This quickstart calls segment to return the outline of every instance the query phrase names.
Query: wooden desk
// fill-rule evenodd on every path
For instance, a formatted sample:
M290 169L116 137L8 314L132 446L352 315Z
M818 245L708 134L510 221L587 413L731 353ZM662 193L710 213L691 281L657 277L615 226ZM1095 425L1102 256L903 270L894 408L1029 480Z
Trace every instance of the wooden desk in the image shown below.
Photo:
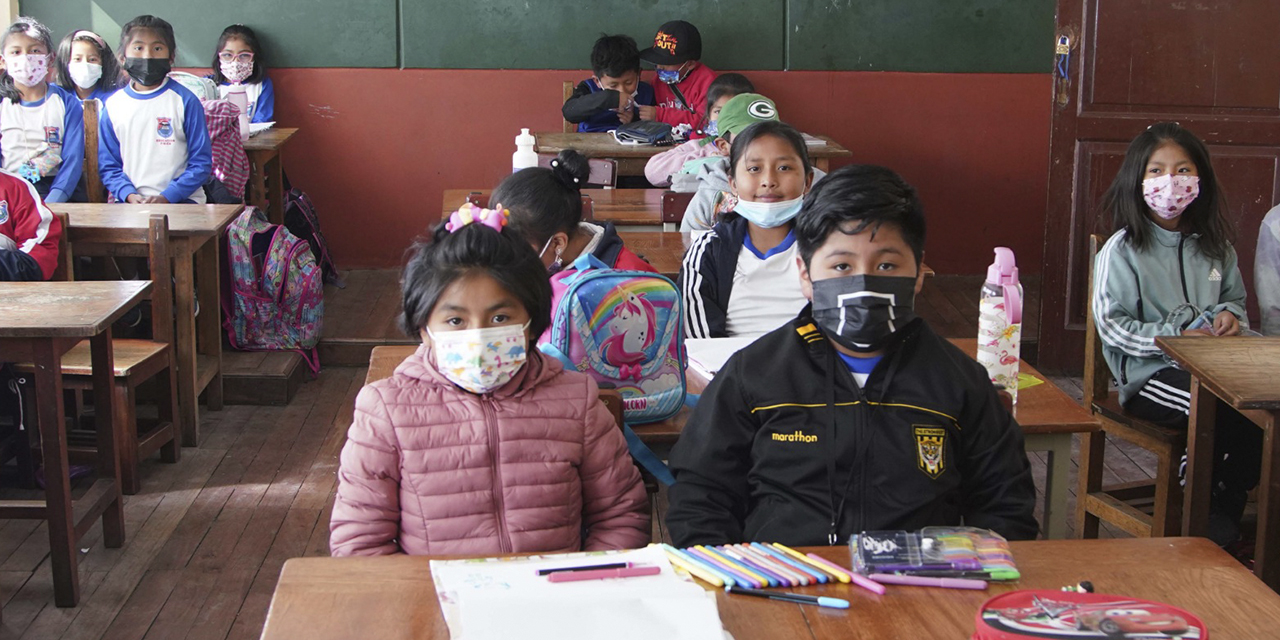
M889 586L886 594L880 597L855 586L839 584L797 588L792 591L850 599L849 610L826 609L727 594L717 589L717 603L723 627L737 640L796 638L826 639L967 638L974 632L975 613L986 599L1002 592L1032 588L1057 590L1086 578L1101 592L1160 601L1184 608L1201 617L1214 638L1270 638L1280 623L1280 598L1223 551L1205 539L1150 538L1016 542L1010 545L1023 577L1017 584L993 585L986 591ZM268 640L303 638L314 640L365 637L393 640L449 638L429 569L429 557L397 556L338 558L297 558L286 561L274 593L261 639ZM806 548L846 567L850 560L847 547Z
M111 324L137 303L151 286L149 282L44 282L0 283L0 352L6 360L34 361L35 402L45 470L46 500L0 500L0 518L47 519L56 605L63 607L75 606L80 598L77 543L101 516L105 548L122 547L125 537L117 447L117 440L134 435L115 432ZM98 455L98 476L83 496L73 501L71 496L61 368L62 355L87 337L91 346Z
M290 138L298 132L298 128L273 127L254 135L244 142L244 149L251 165L251 171L247 204L255 205L264 210L269 221L275 224L284 224L284 190L282 164L280 156L281 149Z
M661 209L663 189L583 189L582 194L591 198L592 208L591 221L601 223L610 222L620 227L638 225L651 225L657 228L662 224ZM492 189L451 189L444 191L442 207L442 220L462 205L471 193L479 193L487 196L492 193Z
M565 149L573 149L587 157L613 158L618 162L618 176L643 176L645 165L649 158L673 147L619 145L609 133L582 133L540 132L536 134L535 151L540 154L556 154ZM852 153L827 136L817 135L826 142L825 146L808 146L808 154L815 167L824 171L829 171L829 160L833 158L851 157Z
M178 396L184 446L198 446L199 440L198 398L201 392L209 391L206 399L211 410L220 410L222 405L222 337L220 297L219 239L228 224L244 211L244 205L201 205L179 204L147 205L84 203L50 203L50 209L68 215L67 239L73 244L75 255L98 256L145 256L146 246L114 244L113 232L122 229L147 229L150 214L161 213L168 217L174 254L175 298L175 351L178 370ZM203 301L200 316L195 313L196 296Z
M1280 519L1280 443L1275 430L1280 423L1280 338L1238 337L1162 337L1156 337L1156 344L1192 376L1190 389L1191 405L1188 427L1188 460L1185 477L1183 531L1185 535L1206 536L1212 471L1216 406L1219 399L1249 418L1264 430L1261 476L1258 493L1258 516L1254 571L1267 585L1280 590Z
M679 274L685 248L688 241L688 234L675 231L635 231L619 228L618 235L628 249L646 259L661 274L675 281Z

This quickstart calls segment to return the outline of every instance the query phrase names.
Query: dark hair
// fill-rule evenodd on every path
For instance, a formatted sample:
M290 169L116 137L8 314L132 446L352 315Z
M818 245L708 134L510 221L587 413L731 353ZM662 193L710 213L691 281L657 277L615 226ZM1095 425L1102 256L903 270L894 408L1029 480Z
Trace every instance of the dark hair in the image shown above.
M755 87L744 75L736 73L725 73L720 75L708 86L706 106L704 114L704 118L709 121L712 108L717 101L726 96L734 96L746 93L755 93Z
M1149 208L1144 200L1142 184L1150 158L1159 147L1172 142L1184 149L1196 168L1199 177L1200 193L1179 218L1179 229L1184 233L1200 235L1198 246L1207 257L1218 261L1226 257L1234 241L1234 231L1226 217L1226 201L1217 182L1208 150L1199 138L1175 122L1162 122L1151 125L1131 142L1118 173L1103 197L1101 207L1102 211L1111 213L1115 230L1123 229L1126 233L1125 240L1137 249L1145 248L1150 238L1147 225Z
M735 136L731 147L729 172L730 176L734 175L737 165L753 141L759 137L768 136L775 136L789 143L801 159L806 176L812 174L813 167L807 151L807 146L801 134L794 127L779 121L762 121L751 124Z
M576 151L567 149L560 152L552 162L552 168L537 167L524 169L504 179L493 192L490 198L491 206L501 206L510 210L509 227L530 244L541 246L553 235L561 231L572 235L582 220L581 186L586 184L589 174L588 160Z
M265 56L256 34L250 27L240 24L236 24L227 27L221 34L214 50L212 62L212 78L215 84L221 85L229 82L221 71L219 55L229 39L238 39L244 42L252 51L254 55L254 63L253 70L249 77L244 80L245 83L259 83L265 78L267 71Z
M442 222L435 228L431 241L418 241L413 246L402 276L402 306L401 327L410 337L418 337L442 293L456 280L472 273L483 273L491 277L522 304L530 318L529 334L537 338L550 326L552 293L545 267L527 243L508 227L499 232L481 223L471 223L451 234Z
M638 50L635 40L629 36L623 35L602 35L593 45L591 56L592 71L596 77L618 77L630 71L639 72L641 68Z
M68 65L71 59L74 42L85 42L97 49L101 60L102 74L94 87L99 90L109 91L118 88L121 84L121 75L119 63L105 39L88 30L73 30L62 39L57 49L57 58L53 70L53 82L64 89L74 92L77 88L68 71Z
M6 31L0 42L0 49L7 45L7 41L11 35L18 34L25 35L42 43L50 55L54 53L51 34L48 28L34 18L26 17L19 17ZM9 98L12 102L17 103L21 101L21 94L15 85L13 78L4 70L0 70L0 97Z
M121 31L120 47L118 53L119 58L127 57L126 49L135 31L142 29L149 30L159 35L169 49L171 58L176 56L176 42L174 30L170 23L153 15L140 15L124 25Z
M890 224L896 227L913 252L918 267L922 261L926 230L925 219L916 190L890 169L873 165L848 165L828 174L810 190L795 221L794 231L800 255L807 267L815 253L835 230L847 235L857 235L870 227L873 236L883 224Z

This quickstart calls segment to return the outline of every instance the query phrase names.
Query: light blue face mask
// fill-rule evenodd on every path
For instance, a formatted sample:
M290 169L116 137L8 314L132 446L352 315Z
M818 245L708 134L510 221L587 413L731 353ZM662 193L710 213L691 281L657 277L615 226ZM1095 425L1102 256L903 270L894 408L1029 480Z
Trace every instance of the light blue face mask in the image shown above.
M711 137L715 137L719 135L718 124L717 120L711 120L704 129L703 132L706 136Z
M681 79L679 70L657 70L657 80L666 84L677 84Z
M803 196L795 199L777 202L752 202L740 199L734 207L734 211L756 226L764 228L772 228L780 226L788 222L797 216L803 204Z

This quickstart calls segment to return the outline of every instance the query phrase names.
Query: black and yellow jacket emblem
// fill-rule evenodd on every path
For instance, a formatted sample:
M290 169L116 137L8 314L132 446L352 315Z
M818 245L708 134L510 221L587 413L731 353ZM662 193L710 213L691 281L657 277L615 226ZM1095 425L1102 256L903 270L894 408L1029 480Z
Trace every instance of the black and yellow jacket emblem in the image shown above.
M981 366L918 320L903 328L861 390L806 309L797 319L764 336L731 358L702 396L669 460L678 482L672 487L667 521L676 545L715 544L752 540L804 545L827 544L833 518L840 541L859 531L961 524L990 528L1011 539L1033 539L1039 529L1033 515L1035 493L1019 427L1001 405Z

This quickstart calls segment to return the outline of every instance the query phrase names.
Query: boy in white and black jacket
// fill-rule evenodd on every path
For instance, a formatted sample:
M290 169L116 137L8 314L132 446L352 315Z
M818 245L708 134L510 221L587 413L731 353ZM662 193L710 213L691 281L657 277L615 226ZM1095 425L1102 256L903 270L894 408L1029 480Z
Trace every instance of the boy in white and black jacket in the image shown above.
M667 522L676 546L766 541L797 545L837 544L859 531L962 524L991 529L1010 539L1034 539L1039 528L1033 515L1035 492L1019 426L1004 408L981 366L914 316L911 304L919 286L925 223L914 191L892 172L881 167L849 166L831 174L811 191L795 224L801 259L801 284L812 303L795 319L735 354L715 377L698 404L669 460L677 481L672 487Z

